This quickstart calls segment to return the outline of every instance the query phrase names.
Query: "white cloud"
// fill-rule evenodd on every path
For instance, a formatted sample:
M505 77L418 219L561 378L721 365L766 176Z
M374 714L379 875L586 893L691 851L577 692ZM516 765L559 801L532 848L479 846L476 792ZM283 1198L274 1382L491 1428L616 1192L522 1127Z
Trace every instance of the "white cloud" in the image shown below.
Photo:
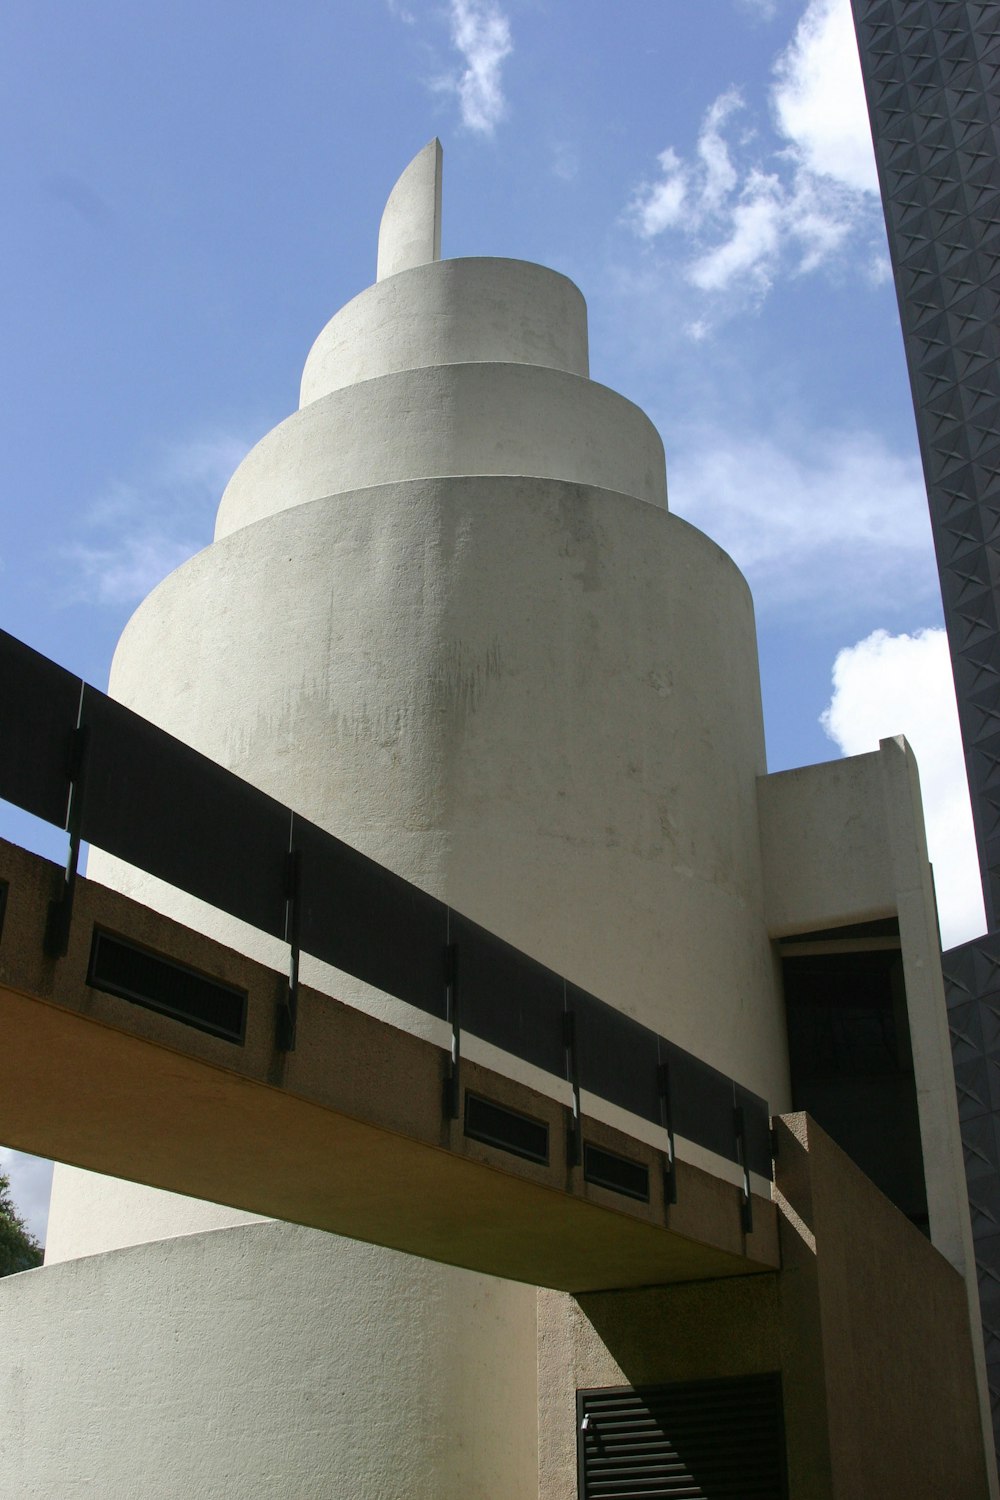
M758 303L780 274L807 275L860 247L863 272L873 281L885 252L872 149L849 0L811 0L787 49L776 60L769 103L777 135L749 109L741 91L731 87L708 108L689 160L668 145L658 156L658 172L632 192L626 216L638 236L650 245L669 232L682 236L688 253L681 273L689 284L717 301L724 297L732 307Z
M63 593L68 602L92 602L117 606L137 603L167 574L210 541L215 509L225 485L249 446L244 440L228 435L217 435L177 445L163 452L142 482L117 482L85 513L86 536L62 552L72 574Z
M737 185L738 175L731 158L729 146L722 132L722 128L730 118L744 107L742 97L737 90L730 90L718 97L706 114L698 142L697 151L703 170L701 189L702 207L706 212L716 208Z
M513 50L509 20L492 0L451 0L450 20L452 44L461 55L465 65L461 73L446 84L458 93L462 120L468 129L490 136L507 111L501 76L503 63Z
M44 1245L46 1236L52 1173L52 1162L0 1146L0 1167L9 1178L13 1203L31 1233Z
M136 534L123 534L120 539L103 546L80 544L67 550L67 556L79 570L75 584L68 590L71 602L90 601L107 605L127 605L141 600L159 582L197 550L197 546L173 539L155 528Z
M643 183L634 193L629 208L629 213L635 228L643 238L650 239L681 220L687 194L687 170L673 148L666 148L658 157L661 175L658 181Z
M738 7L758 19L768 21L774 18L777 12L777 0L737 0Z
M761 612L803 605L834 618L861 606L935 598L936 577L923 481L918 457L894 453L880 437L864 430L786 435L780 444L770 438L736 434L724 428L682 430L671 444L670 509L695 523L730 554L750 580Z
M803 167L812 174L833 179L849 189L877 195L878 185L850 0L811 0L788 49L778 60L772 100L781 132L794 145Z
M748 178L740 199L731 209L729 237L693 261L687 270L690 281L703 291L724 291L738 278L766 288L769 283L772 265L780 248L785 206L782 186L776 177L753 171Z
M980 880L946 633L940 629L925 629L910 635L892 635L881 629L838 655L833 670L833 696L820 722L845 756L877 749L879 739L904 734L918 761L930 857L934 868L943 945L946 949L985 931Z

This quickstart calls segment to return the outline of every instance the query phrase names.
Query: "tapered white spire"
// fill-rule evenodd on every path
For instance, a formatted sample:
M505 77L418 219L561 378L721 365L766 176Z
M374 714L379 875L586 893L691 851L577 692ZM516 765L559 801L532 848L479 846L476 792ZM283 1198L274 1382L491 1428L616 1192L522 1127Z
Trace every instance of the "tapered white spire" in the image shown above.
M390 194L381 219L378 244L377 277L379 281L404 270L438 260L441 256L442 168L443 153L440 141L436 137L416 155L399 177Z

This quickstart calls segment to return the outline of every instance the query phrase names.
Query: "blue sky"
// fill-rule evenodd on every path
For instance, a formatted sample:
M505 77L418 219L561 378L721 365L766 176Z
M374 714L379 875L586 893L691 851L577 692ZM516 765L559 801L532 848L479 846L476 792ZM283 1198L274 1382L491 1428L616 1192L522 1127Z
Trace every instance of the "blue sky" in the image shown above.
M919 755L946 942L982 930L930 533L848 0L438 0L293 0L281 8L250 0L59 3L9 0L0 27L0 170L8 227L0 247L3 346L0 625L102 686L121 626L149 587L208 540L226 478L248 447L294 408L304 354L331 313L374 278L377 225L387 192L411 156L436 133L445 146L444 255L506 255L552 265L576 280L590 304L592 375L638 402L658 424L666 447L671 508L713 535L744 569L755 591L771 769L875 747L879 735L907 733ZM8 1155L17 1197L34 1225L43 1226L47 1169ZM61 858L61 840L0 803L0 834Z

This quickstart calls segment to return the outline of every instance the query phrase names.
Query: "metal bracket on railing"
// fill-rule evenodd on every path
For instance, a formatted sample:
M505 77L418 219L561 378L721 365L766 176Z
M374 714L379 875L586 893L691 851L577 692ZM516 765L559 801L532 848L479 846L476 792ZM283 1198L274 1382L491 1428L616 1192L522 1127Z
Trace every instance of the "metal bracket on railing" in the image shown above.
M461 1100L460 1096L461 1036L458 977L458 944L448 942L445 949L445 974L447 1017L451 1025L451 1047L443 1087L443 1111L445 1118L453 1120L459 1117Z
M69 842L62 887L57 897L50 902L44 941L45 952L52 957L64 957L67 951L80 852L82 811L88 728L79 724L70 735L67 763L68 791L66 826Z
M669 1073L669 1061L659 1063L657 1071L657 1080L661 1114L661 1123L667 1134L668 1142L668 1160L663 1173L664 1203L669 1206L677 1202L676 1160Z
M580 1088L575 1013L565 1010L563 1018L566 1076L571 1085L572 1097L567 1128L566 1149L567 1168L578 1166L582 1158Z
M290 1052L295 1050L296 1044L300 957L301 861L300 851L294 847L289 850L286 859L285 904L285 927L284 940L289 944L288 975L287 989L283 1002L279 1003L276 1020L276 1046L279 1051Z
M734 1127L737 1161L743 1172L741 1212L741 1226L744 1234L751 1234L753 1227L753 1220L750 1178L746 1148L744 1111L742 1106L736 1105L734 1109Z

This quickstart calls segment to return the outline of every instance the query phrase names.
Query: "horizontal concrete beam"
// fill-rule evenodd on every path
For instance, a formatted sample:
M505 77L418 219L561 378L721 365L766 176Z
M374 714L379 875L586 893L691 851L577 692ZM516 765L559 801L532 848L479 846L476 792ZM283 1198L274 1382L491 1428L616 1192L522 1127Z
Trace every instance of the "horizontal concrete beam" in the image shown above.
M446 1054L439 1048L308 988L300 992L297 1049L286 1055L274 1046L276 1009L283 996L283 976L94 882L78 881L68 954L58 961L43 954L47 903L62 879L58 867L0 840L0 881L8 886L0 942L0 1007L7 1085L0 1094L0 1140L16 1148L106 1173L512 1279L574 1292L706 1279L774 1270L779 1262L774 1204L754 1196L752 1234L742 1233L739 1188L688 1163L677 1162L677 1204L664 1204L661 1152L601 1122L584 1120L584 1140L649 1168L650 1202L640 1202L584 1179L582 1168L566 1166L567 1111L561 1103L478 1065L462 1062L462 1087L549 1126L549 1163L532 1162L469 1138L441 1109ZM248 993L247 1026L242 1046L92 987L87 980L94 929L109 932Z

